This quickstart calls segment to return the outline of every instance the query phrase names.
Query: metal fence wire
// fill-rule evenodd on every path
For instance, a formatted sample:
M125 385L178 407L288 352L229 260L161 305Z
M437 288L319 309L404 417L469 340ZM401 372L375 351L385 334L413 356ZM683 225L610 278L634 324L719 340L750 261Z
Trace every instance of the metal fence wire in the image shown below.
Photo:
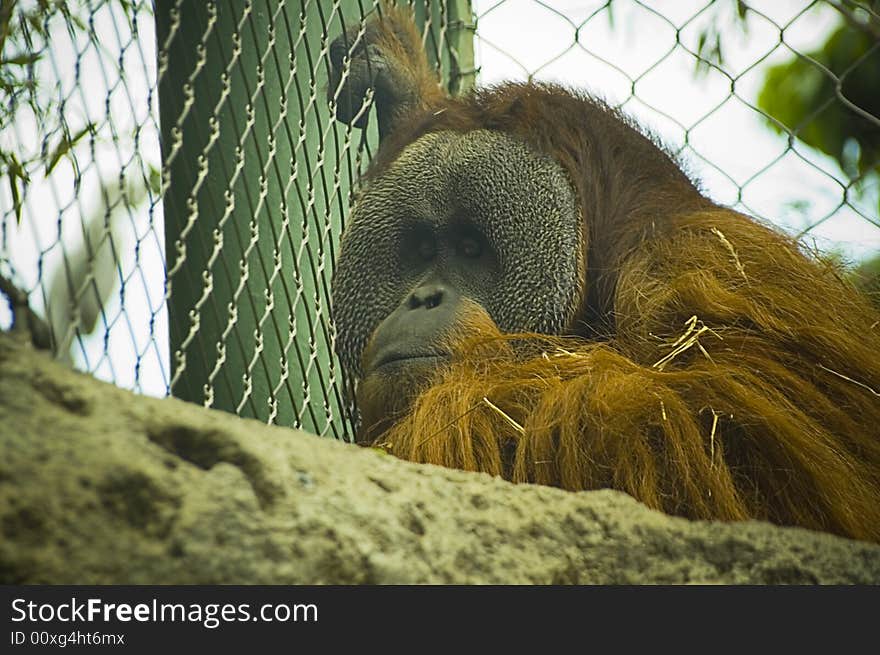
M350 437L351 423L342 374L334 358L329 287L339 240L357 182L378 143L374 118L363 131L333 121L334 102L327 100L329 42L344 32L362 39L364 22L381 8L376 0L80 0L1 0L0 22L0 285L8 297L22 296L49 330L44 340L60 359L120 386L153 395L172 395L213 407L338 438ZM691 166L711 196L855 260L880 252L880 16L877 2L839 0L744 3L733 0L662 2L581 2L418 0L412 4L430 57L452 92L506 78L554 80L596 92L652 128ZM10 328L13 312L0 308L0 328Z

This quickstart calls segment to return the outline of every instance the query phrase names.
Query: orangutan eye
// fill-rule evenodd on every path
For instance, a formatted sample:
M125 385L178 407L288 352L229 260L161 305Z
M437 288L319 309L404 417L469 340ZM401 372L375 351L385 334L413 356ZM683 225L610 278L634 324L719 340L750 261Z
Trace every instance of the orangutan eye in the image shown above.
M464 237L459 241L457 251L463 256L469 258L477 258L483 253L482 245L478 239L467 236L469 237Z
M420 259L427 262L433 260L436 255L436 245L432 239L423 238L419 240L416 249L417 253Z

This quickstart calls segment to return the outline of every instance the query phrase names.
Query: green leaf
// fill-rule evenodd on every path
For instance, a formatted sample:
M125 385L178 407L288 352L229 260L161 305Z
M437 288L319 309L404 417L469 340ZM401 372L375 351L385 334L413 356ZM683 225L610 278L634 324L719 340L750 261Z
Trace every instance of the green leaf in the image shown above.
M8 65L6 64L24 66L32 64L38 61L42 57L42 53L23 53L0 61L0 65Z
M11 0L7 2L4 1L0 7L0 52L1 52L10 33L10 25L11 17L16 4L16 0Z
M21 200L16 182L16 178L12 175L8 175L8 179L13 200L13 206L16 216L16 221L20 226L22 213L22 205Z
M161 193L161 171L151 164L149 167L149 188L152 193L158 195Z
M702 57L708 36L706 32L701 32L698 38L697 51L697 55Z
M21 194L19 190L19 180L24 185L29 181L29 177L23 166L18 160L14 153L6 153L4 159L7 169L7 176L13 201L13 208L15 212L17 225L21 223L22 209L23 204Z
M46 175L48 176L63 156L67 154L86 134L94 134L95 130L95 123L90 123L83 128L72 138L63 137L62 140L49 158L46 168Z

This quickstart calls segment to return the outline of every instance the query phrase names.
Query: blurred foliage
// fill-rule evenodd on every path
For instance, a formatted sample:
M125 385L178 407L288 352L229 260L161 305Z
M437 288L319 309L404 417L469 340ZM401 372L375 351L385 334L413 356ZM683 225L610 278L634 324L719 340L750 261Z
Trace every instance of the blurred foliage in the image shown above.
M76 140L93 131L93 126L89 125L75 135L70 134L65 123L52 126L55 103L40 92L37 68L44 55L50 39L49 29L50 21L56 16L62 15L71 28L86 31L86 25L71 9L67 0L39 0L26 2L19 0L0 0L0 90L4 99L0 106L0 127L10 126L24 110L30 113L39 127L49 133L58 132L57 144L51 150L44 145L42 153L29 155L0 146L0 174L8 185L17 221L21 221L22 204L33 169L39 165L47 166L47 175L62 156L70 151Z
M867 199L875 197L880 180L880 0L818 0L805 6L804 12L832 8L841 18L817 49L810 52L792 52L789 60L767 69L756 103L758 109L765 113L766 122L775 132L793 138L835 159L843 172L853 181L846 191ZM701 74L713 67L724 65L724 39L731 25L747 32L751 5L741 0L712 0L713 21L698 35L696 73ZM868 262L860 277L880 283L880 258ZM880 202L875 223L880 224ZM754 3L754 11L760 11L760 3ZM784 44L784 30L780 35Z
M714 21L698 34L696 70L698 74L705 73L714 66L722 66L724 59L724 35L726 22L717 14ZM748 5L741 0L734 0L735 13L733 22L745 32L747 28L747 17ZM718 3L722 10L726 8L722 3Z
M0 182L8 188L17 224L21 223L23 206L32 177L49 177L61 161L68 160L75 173L74 185L81 182L75 150L80 143L93 145L108 131L106 121L98 124L86 120L75 126L68 122L69 112L62 111L60 93L49 63L43 60L49 55L53 36L65 32L75 41L78 36L100 51L102 47L91 18L97 7L109 3L119 7L131 24L140 7L127 0L33 0L0 0L0 107L0 134L9 130L12 138L0 140ZM80 216L84 233L81 242L65 244L65 263L52 270L45 310L51 329L51 344L59 357L69 357L71 342L75 334L92 332L117 283L119 257L124 239L119 230L117 216L120 210L132 210L160 191L160 173L154 166L148 166L148 177L110 174L97 192L94 212ZM28 296L4 276L0 291L14 305ZM21 144L31 142L31 138L21 139L15 131L17 124L23 131L36 129L36 147L29 151Z
M757 101L758 108L767 114L767 124L778 133L792 135L804 143L834 158L846 174L854 179L880 173L880 0L822 0L813 3L808 9L833 7L842 20L817 50L810 52L793 52L790 60L767 70ZM724 66L724 34L731 21L745 31L751 6L740 0L717 2L715 18L698 36L696 72L704 72L713 66Z
M32 174L39 169L47 177L62 159L67 157L76 171L77 165L73 152L77 143L97 138L97 126L92 122L72 127L58 110L58 98L41 86L40 66L50 47L53 29L61 25L68 33L85 35L96 48L102 47L99 39L86 17L93 9L92 3L81 0L0 0L0 98L0 130L8 127L28 114L37 127L41 147L38 153L27 153L14 150L0 142L0 176L9 190L16 219L20 223L22 216L22 206ZM135 9L130 0L114 0L132 21Z
M790 61L768 69L758 100L758 107L774 118L767 121L778 132L791 133L808 145L836 159L844 172L854 179L877 172L880 165L880 20L867 11L853 10L846 21L835 30L818 50L796 56ZM880 10L880 2L865 2L876 10Z

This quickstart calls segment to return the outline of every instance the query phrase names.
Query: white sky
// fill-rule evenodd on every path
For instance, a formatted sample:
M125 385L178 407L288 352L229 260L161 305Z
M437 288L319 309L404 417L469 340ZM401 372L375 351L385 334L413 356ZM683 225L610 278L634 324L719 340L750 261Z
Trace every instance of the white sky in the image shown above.
M825 218L810 234L820 249L839 249L852 260L880 251L880 230L848 206L840 207L844 175L833 160L800 146L789 152L786 139L770 131L748 103L754 103L767 66L790 59L793 48L804 52L816 48L838 21L836 13L827 7L809 11L785 29L785 44L781 44L779 27L811 3L792 0L755 2L770 20L751 15L746 33L729 21L724 29L725 68L736 77L736 98L730 95L730 79L714 71L695 78L695 58L675 43L675 26L679 26L681 43L695 51L699 31L719 14L706 12L689 22L706 2L685 0L643 3L664 17L628 0L614 0L614 28L609 25L607 12L601 12L579 28L579 44L574 41L575 28L605 2L590 1L474 0L479 19L477 49L481 85L536 73L536 78L585 88L623 107L677 148L684 142L685 127L691 128L684 158L715 200L734 205L741 186L744 209L796 232ZM139 13L139 40L130 43L126 23L114 4L94 14L103 55L81 38L75 42L60 29L53 37L51 57L44 62L41 77L58 80L68 101L64 113L73 131L90 122L103 123L108 95L112 126L105 122L94 145L86 138L75 148L82 172L82 186L75 190L73 167L64 159L48 181L35 175L28 190L21 227L16 227L8 188L0 186L0 222L6 230L9 248L2 256L12 259L19 281L30 287L50 278L61 262L61 240L69 254L82 240L82 218L101 212L100 183L114 180L122 166L137 171L142 161L159 167L157 97L149 91L156 77L153 17ZM139 260L123 257L123 276L127 278L124 312L117 292L104 311L108 322L84 340L84 351L75 352L77 365L122 386L164 396L168 379L167 312L163 305L163 260L161 203L152 214L117 212L115 223L119 244L129 253L139 243ZM0 128L0 140L6 148L38 152L36 123L22 115L16 125ZM869 198L856 203L860 210L877 223L877 187ZM136 125L144 125L138 150L130 137ZM114 65L121 56L126 75L121 85ZM0 306L0 324L8 325L8 313ZM134 382L139 355L139 386ZM41 270L37 265L40 252L44 254ZM634 79L636 98L629 96ZM39 292L34 304L41 308Z

